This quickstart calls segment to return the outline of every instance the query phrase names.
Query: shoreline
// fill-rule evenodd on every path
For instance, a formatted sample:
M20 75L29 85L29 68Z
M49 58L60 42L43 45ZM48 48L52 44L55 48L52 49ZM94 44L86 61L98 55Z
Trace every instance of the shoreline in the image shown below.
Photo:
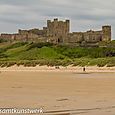
M109 73L114 72L115 72L115 67L105 67L107 66L104 67L90 66L85 67L86 71L84 72L83 71L83 67L77 66L71 66L71 65L66 67L60 66L58 66L54 67L56 66L51 67L47 66L41 66L37 65L36 67L24 67L23 65L19 66L16 65L9 67L2 67L4 68L0 67L0 71L2 72L3 71L9 71L14 72L12 71L23 72L29 71L32 72L76 72L81 73L82 72L83 73L87 72L85 73L89 72L93 73L97 72L95 73L102 72L100 73L107 72L111 72Z

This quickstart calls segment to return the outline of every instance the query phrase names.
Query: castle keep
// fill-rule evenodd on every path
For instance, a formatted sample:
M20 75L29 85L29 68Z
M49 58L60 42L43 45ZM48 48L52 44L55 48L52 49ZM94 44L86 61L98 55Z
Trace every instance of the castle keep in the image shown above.
M53 21L49 20L47 20L47 27L42 27L44 28L40 30L40 29L23 30L18 29L18 33L14 34L2 34L1 33L0 38L5 39L11 41L26 41L43 42L48 42L56 44L83 44L88 44L92 45L97 44L101 41L105 41L106 42L111 41L111 26L102 26L102 29L99 31L95 31L91 30L84 32L74 32L70 33L70 20L60 21L57 20L59 19L54 19Z

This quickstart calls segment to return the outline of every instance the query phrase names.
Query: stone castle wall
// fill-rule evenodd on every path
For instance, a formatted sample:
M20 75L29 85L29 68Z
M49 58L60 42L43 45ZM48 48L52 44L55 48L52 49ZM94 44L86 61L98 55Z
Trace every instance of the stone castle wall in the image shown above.
M32 41L45 42L49 42L57 44L60 43L64 43L62 44L66 43L70 44L77 43L91 43L89 44L97 43L101 41L105 41L106 42L111 41L111 26L102 26L102 29L99 31L92 31L92 30L84 32L74 32L70 33L70 20L60 21L57 20L59 19L54 19L53 21L49 20L47 20L47 27L42 27L44 28L40 30L38 29L22 30L20 30L19 28L18 33L14 34L1 34L0 37L1 38L12 41L16 40L19 41Z

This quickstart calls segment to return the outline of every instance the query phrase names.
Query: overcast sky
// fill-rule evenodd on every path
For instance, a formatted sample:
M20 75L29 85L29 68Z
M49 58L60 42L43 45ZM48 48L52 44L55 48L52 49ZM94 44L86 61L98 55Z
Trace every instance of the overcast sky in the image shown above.
M110 25L112 26L113 36L115 36L115 31L114 33L115 25L115 12L114 14L115 8L115 0L0 0L0 33L5 32L5 33L8 32L10 33L17 32L18 29L41 28L44 26L46 26L46 20L49 19L57 18L57 17L62 20L66 19L70 19L71 21L71 31L85 31L91 29L97 30L101 29L101 26L104 25Z

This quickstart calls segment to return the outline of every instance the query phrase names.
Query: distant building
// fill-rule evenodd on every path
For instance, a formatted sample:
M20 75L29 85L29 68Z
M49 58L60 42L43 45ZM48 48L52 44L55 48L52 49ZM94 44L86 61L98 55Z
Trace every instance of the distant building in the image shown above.
M100 41L104 41L106 42L111 41L111 26L107 25L108 26L102 26L102 29L99 31L92 31L92 30L84 32L76 32L70 33L70 20L60 21L59 22L57 18L52 21L51 20L47 20L47 27L43 27L43 29L41 30L38 29L24 30L19 29L17 34L3 34L3 32L0 36L0 38L6 39L12 41L26 41L43 42L48 42L56 44L78 44L83 45L87 44L94 45L98 44Z

